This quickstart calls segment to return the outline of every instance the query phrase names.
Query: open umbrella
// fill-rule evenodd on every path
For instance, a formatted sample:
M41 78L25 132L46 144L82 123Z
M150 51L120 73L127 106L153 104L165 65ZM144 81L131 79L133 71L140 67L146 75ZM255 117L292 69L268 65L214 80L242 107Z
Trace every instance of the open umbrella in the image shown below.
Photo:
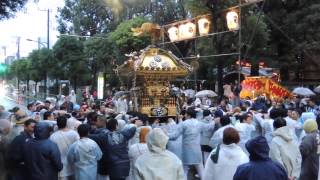
M114 96L115 97L120 97L124 95L129 94L129 92L127 91L119 91L115 93Z
M188 90L184 90L183 93L188 97L193 98L195 94L195 90L191 89L186 89Z
M316 94L308 88L302 87L298 87L294 89L292 93L303 96L312 96Z
M227 74L223 77L223 82L226 84L234 83L239 80L239 73L237 72L231 72ZM244 74L241 73L240 76L240 82L242 82L245 78Z
M314 92L319 93L320 93L320 85L318 86L314 89Z
M195 96L199 98L204 97L214 97L218 96L214 91L210 90L203 90L198 92L197 92Z

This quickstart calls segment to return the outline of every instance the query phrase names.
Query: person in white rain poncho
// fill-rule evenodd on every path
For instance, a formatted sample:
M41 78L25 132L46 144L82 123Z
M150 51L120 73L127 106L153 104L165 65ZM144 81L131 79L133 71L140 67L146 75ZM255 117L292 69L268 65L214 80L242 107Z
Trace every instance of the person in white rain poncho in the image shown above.
M232 180L238 166L245 163L249 162L249 158L237 144L240 139L239 133L233 127L227 127L223 132L223 143L221 144L215 149L211 152L205 166L204 176L202 180Z
M221 117L220 119L220 123L222 127L221 127L216 131L214 133L210 139L209 144L212 148L216 148L218 145L219 144L223 143L222 142L223 137L223 133L224 129L228 128L229 127L233 127L233 125L231 123L230 117L226 115L226 116Z
M202 177L203 171L202 156L200 142L200 134L201 132L210 130L212 131L214 130L215 122L213 121L212 123L208 124L203 123L195 119L196 117L196 111L192 108L188 108L186 114L186 120L179 124L177 129L175 132L169 133L170 140L172 140L177 139L181 134L182 138L182 160L184 167L185 178L187 179L188 171L190 166L195 166L196 169L200 178Z
M149 151L146 142L146 138L150 130L150 128L146 127L141 127L140 129L140 133L139 140L140 138L140 143L137 143L130 146L129 149L128 153L130 160L130 167L129 178L126 179L133 179L133 168L136 161L138 157L142 155L143 154L147 153Z
M92 140L87 137L90 129L90 126L86 124L81 124L78 128L78 132L80 136L81 139L75 142L71 145L67 155L67 158L70 163L70 164L74 166L75 174L75 180L96 180L97 172L97 161L101 159L102 155L102 153L98 145Z
M253 117L251 113L245 113L242 117L242 122L235 125L235 129L239 132L240 136L240 142L239 144L243 151L247 153L248 154L246 149L245 147L245 143L249 140L251 139L251 135L254 130L255 130L255 126L252 124L253 120Z
M70 100L73 104L77 104L75 91L73 90L71 90L71 92L69 96L70 96Z
M212 137L213 133L213 131L209 131L211 130L207 131L202 131L201 134L200 140L201 148L203 155L203 162L205 163L209 155L212 150L213 149L209 146L210 138ZM203 118L199 121L208 124L212 123L213 121L213 116L212 118L210 110L204 110L203 113Z
M158 128L154 128L149 134L147 138L147 142L148 148L150 152L148 152L140 156L137 160L134 167L134 179L137 180L182 180L184 179L182 163L180 159L175 155L166 149L166 145L169 139L162 129Z
M281 118L276 118L273 124L275 130L273 133L273 138L271 142L269 155L272 160L276 161L282 165L285 169L290 179L296 179L298 178L300 174L301 164L301 154L299 150L299 148L294 139L292 132L290 130L290 126L289 128L286 124L286 120L285 120Z
M70 177L74 175L74 171L72 167L70 165L68 160L67 159L67 153L69 148L73 143L79 139L79 136L76 131L69 129L66 127L67 123L67 119L65 116L61 116L57 118L57 125L59 129L59 130L55 132L50 136L50 140L57 144L58 147L61 155L61 160L63 165L63 169L59 172L59 180L66 180L70 178Z

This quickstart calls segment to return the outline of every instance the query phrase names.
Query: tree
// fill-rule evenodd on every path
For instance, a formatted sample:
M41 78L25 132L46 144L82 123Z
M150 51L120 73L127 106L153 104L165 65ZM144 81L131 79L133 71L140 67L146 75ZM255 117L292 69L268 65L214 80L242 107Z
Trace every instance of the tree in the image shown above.
M47 62L51 62L53 58L51 49L43 48L38 50L34 50L29 54L28 58L30 59L30 65L31 79L35 81L37 86L37 83L43 80L44 82L44 93L45 93L47 88L47 84L46 82L49 69L51 69L50 64Z
M64 77L67 77L73 85L73 89L77 90L77 86L80 85L86 84L89 79L89 75L88 74L89 72L88 61L85 57L83 53L84 46L82 41L74 37L70 37L64 36L59 39L53 47L53 54L56 61L59 69L64 72Z
M136 18L130 20L124 21L118 25L115 31L111 33L110 34L109 38L111 42L114 42L118 51L117 58L122 59L124 54L133 52L134 51L138 51L144 48L148 45L150 44L150 37L146 36L142 37L138 37L134 36L131 30L131 28L136 27L140 27L146 20L140 17L136 17Z
M30 69L30 63L29 59L25 58L23 58L18 60L17 60L12 63L9 68L9 74L12 76L17 78L18 82L18 89L19 87L20 81L26 81L27 85L27 89L29 89L29 81L31 76Z
M0 20L1 20L13 17L16 12L23 8L26 3L29 0L1 0L0 13Z
M320 69L318 59L320 56L320 36L318 32L320 29L318 25L320 21L319 12L320 2L316 0L311 0L283 1L269 0L265 12L268 17L268 22L271 29L272 37L271 42L276 51L276 55L279 60L279 63L281 67L281 76L283 80L288 80L289 76L289 70L298 71L296 70L310 68L313 69L302 72L306 75L312 71L318 71L314 68ZM304 56L306 60L303 64L299 59L299 57ZM298 79L299 73L295 73ZM317 75L309 75L313 77Z
M95 86L96 88L97 74L99 72L103 72L106 80L106 73L114 75L113 71L114 61L116 54L114 48L114 44L110 41L108 37L102 36L96 36L91 38L90 38L84 42L84 52L85 56L89 61L89 67L92 74L92 81L91 85L93 90ZM109 78L117 78L113 76L112 76Z
M59 9L59 17L58 19L59 25L58 29L60 33L73 33L81 35L88 35L92 36L103 32L112 30L112 23L114 18L110 8L106 7L102 0L65 0L65 6Z

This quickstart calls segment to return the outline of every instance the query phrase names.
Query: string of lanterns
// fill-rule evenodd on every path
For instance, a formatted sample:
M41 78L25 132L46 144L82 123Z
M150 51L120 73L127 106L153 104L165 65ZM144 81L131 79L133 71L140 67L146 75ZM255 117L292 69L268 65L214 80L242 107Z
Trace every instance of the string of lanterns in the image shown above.
M200 36L205 36L209 34L211 21L209 20L209 16L202 16L200 17L194 18L194 20L183 23L177 24L168 25L169 27L167 30L168 35L171 42L184 40L189 39L196 37L197 33L197 29ZM231 11L226 14L227 25L229 30L231 31L235 31L239 30L239 17L236 11Z

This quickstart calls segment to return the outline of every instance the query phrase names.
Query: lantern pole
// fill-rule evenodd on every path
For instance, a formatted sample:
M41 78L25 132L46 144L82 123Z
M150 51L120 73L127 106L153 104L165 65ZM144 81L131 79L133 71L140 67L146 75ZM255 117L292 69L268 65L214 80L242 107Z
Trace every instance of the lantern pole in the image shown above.
M242 43L241 45L242 41L242 34L241 36L242 28L242 22L241 13L242 9L241 4L241 0L239 0L239 31L238 29L239 37L238 41L239 45L239 49L238 52L239 50L238 56L239 66L238 81L238 87L240 90L241 74L242 70L241 59L241 55Z

